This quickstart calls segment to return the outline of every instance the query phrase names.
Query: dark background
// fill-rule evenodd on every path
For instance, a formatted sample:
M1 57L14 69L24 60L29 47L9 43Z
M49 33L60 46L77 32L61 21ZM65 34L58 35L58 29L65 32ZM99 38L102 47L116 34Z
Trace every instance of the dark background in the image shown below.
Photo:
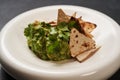
M105 14L106 14L112 18L119 24L120 24L120 0L0 0L0 31L6 23L13 18L18 15L21 14L21 13L26 11L32 9L44 6L55 5L74 5L86 7L90 8L103 12ZM6 73L1 67L0 65L0 80L14 80L11 76ZM120 68L113 76L108 79L109 80L120 80Z

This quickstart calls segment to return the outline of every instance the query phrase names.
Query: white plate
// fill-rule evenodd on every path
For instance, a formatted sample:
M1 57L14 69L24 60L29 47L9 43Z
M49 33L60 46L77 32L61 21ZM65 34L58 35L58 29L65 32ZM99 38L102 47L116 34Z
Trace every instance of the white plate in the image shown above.
M100 80L105 79L111 76L120 66L120 45L119 47L120 41L120 36L119 38L120 33L120 29L118 24L112 19L106 15L98 11L83 7L66 5L58 5L54 6L43 7L31 10L19 15L13 19L5 25L1 32L0 46L0 55L1 63L5 70L17 79L36 80L41 80L39 79L46 80L94 80ZM98 45L102 46L100 50L94 55L83 63L80 63L76 61L72 61L60 62L56 63L54 62L44 61L38 58L28 49L25 36L24 35L24 28L30 23L34 22L35 20L46 21L51 21L56 19L57 17L57 11L60 7L61 8L69 15L71 15L75 12L77 12L77 17L82 16L84 21L85 20L95 23L96 25L97 23L97 28L94 30L92 34L94 35L95 40Z

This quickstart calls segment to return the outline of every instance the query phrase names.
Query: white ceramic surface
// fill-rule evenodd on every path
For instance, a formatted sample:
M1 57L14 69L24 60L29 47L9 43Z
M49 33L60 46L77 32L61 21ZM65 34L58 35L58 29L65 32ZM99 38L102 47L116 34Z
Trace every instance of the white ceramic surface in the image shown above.
M113 20L109 17L102 13L98 12L98 11L82 7L77 6L63 5L55 5L57 6L53 6L43 7L31 10L19 15L6 24L2 30L1 29L0 40L0 60L2 65L4 69L14 77L17 79L24 80L101 80L106 79L112 75L120 66L120 45L119 47L120 41L120 36L119 38L120 32L120 26ZM38 58L28 49L25 36L24 35L24 29L28 24L33 22L36 20L44 21L48 21L55 20L57 17L57 9L62 8L68 15L72 15L75 12L77 12L77 17L82 16L84 20L86 20L97 24L97 28L93 31L94 38L97 44L103 47L94 55L83 63L80 63L76 61L70 60L71 61L54 62L44 61Z

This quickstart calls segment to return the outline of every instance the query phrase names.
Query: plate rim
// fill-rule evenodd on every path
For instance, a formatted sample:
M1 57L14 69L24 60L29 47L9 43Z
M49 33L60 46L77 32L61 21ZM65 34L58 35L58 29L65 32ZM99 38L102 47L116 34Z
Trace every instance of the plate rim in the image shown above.
M79 6L67 5L51 5L53 6L48 6L37 8L23 12L23 13L17 16L8 22L1 31L0 34L0 38L1 38L5 37L2 35L5 34L5 30L6 32L9 27L6 27L12 23L10 22L15 22L13 21L21 16L23 16L23 15L33 11L34 10L43 9L51 7L51 8L54 7L67 7L65 8L69 7L73 7L86 9L90 10L103 15L108 19L113 22L113 24L117 25L116 26L116 29L117 31L120 30L119 24L114 20L110 17L105 14L102 13L102 12L89 8ZM2 50L2 46L1 48L1 53L5 52ZM0 40L0 41L0 46L2 43L1 44L2 40ZM25 68L24 66L23 68ZM119 33L120 35L120 32ZM119 39L120 41L120 38ZM3 56L3 55L2 54L2 56ZM0 59L0 61L1 61L1 60ZM4 61L3 60L3 62L4 62ZM16 62L15 61L15 63L16 63ZM9 65L10 65L10 64L9 63ZM18 65L18 64L17 63L17 65ZM20 64L19 63L19 65L20 65ZM33 69L33 71L34 71L34 70ZM28 71L28 73L29 73L29 72ZM65 72L65 74L66 74L66 73Z

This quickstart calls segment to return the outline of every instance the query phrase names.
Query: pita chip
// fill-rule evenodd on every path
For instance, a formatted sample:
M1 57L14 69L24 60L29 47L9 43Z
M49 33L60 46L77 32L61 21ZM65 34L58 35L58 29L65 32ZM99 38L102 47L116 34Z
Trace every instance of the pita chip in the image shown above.
M80 62L82 62L86 60L90 57L101 48L99 46L98 48L94 48L86 51L76 56L77 60Z
M69 22L70 18L70 17L66 15L62 9L58 9L58 13L57 24L61 23L62 22Z
M78 19L78 20L81 25L82 28L83 26L83 29L89 33L90 33L96 28L96 24L90 22L84 21L83 22L82 17L81 17L79 18Z
M73 57L74 57L90 49L95 48L95 41L92 39L79 32L77 29L73 28L71 31L70 37L70 41L69 45L72 58Z

